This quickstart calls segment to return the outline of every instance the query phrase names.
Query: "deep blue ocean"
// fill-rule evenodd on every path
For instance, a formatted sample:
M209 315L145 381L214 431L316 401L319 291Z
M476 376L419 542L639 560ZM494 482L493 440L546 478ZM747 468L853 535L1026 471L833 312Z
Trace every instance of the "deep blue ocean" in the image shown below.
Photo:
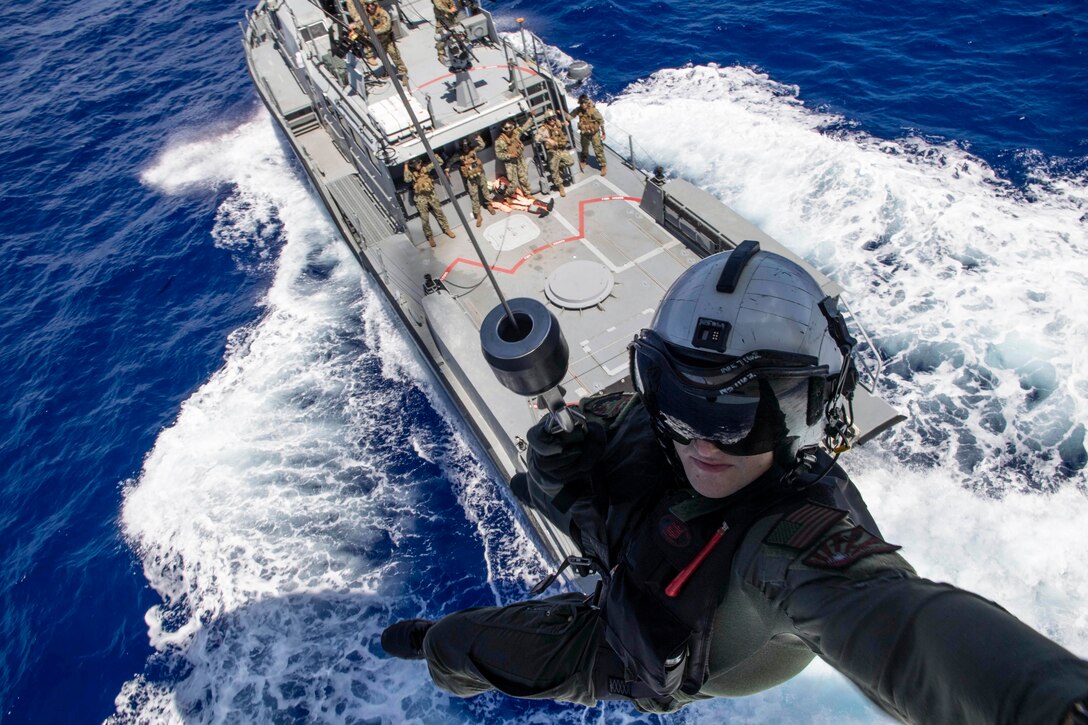
M519 599L544 567L468 435L336 235L262 106L245 71L239 26L250 3L205 0L53 3L30 0L0 8L0 190L3 237L0 331L3 447L0 464L0 718L4 723L131 722L651 722L623 705L587 709L485 696L461 702L434 689L420 664L381 659L375 636L392 619ZM586 59L614 142L630 135L641 160L705 187L839 281L887 362L883 394L911 417L908 424L844 458L884 530L922 574L982 592L1082 656L1088 656L1085 432L1088 416L1088 84L1088 7L1081 0L882 3L815 0L568 2L487 3L505 30L520 16L546 42L557 65ZM840 676L818 663L783 688L749 698L690 707L669 722L882 722Z

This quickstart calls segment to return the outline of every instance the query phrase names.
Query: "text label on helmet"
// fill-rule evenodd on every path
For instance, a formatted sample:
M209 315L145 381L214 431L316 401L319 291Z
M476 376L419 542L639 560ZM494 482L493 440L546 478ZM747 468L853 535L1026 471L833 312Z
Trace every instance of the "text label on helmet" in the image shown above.
M692 342L694 347L712 350L723 353L726 349L728 337L731 327L728 322L706 318L699 318Z

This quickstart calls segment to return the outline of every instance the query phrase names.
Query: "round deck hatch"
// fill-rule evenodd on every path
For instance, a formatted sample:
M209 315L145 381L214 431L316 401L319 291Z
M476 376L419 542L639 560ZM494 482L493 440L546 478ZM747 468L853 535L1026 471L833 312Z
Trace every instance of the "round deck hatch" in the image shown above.
M581 310L597 305L609 296L614 286L614 279L610 270L599 262L579 260L566 263L554 271L546 280L545 293L550 302L561 308L572 310Z

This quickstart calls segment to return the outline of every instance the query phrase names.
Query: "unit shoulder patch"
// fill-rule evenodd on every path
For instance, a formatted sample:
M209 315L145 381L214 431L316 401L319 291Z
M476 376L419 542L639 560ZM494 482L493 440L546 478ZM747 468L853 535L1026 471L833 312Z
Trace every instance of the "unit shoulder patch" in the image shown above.
M804 549L814 543L829 527L848 515L846 511L810 502L793 511L786 514L778 521L764 539L765 543L797 549Z
M608 420L618 417L624 407L634 399L634 393L624 391L620 392L594 395L583 399L580 404L584 413L601 419Z
M874 554L892 552L901 548L900 546L886 543L860 526L856 526L850 529L837 532L826 539L803 560L804 564L817 568L834 569L844 569L861 559Z

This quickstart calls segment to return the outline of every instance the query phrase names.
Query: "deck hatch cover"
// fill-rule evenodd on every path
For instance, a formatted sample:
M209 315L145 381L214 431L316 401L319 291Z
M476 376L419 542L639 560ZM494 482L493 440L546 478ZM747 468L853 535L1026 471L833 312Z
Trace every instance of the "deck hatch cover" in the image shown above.
M551 303L561 308L571 310L580 310L598 305L610 296L615 283L611 271L599 262L584 260L576 260L562 265L546 278L545 293Z

